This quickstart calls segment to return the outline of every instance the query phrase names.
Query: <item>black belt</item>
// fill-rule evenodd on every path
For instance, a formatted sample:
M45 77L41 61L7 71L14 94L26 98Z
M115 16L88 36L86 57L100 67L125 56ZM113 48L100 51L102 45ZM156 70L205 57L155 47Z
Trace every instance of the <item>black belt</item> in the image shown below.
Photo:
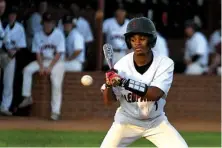
M113 49L114 52L120 52L124 50L118 49Z

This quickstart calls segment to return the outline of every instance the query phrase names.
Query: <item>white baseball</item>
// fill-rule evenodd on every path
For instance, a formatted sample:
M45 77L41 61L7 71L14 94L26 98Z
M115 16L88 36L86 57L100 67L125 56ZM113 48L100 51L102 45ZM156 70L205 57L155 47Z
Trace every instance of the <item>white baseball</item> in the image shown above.
M90 86L93 82L93 78L89 75L84 75L81 79L81 81L82 85L86 86Z

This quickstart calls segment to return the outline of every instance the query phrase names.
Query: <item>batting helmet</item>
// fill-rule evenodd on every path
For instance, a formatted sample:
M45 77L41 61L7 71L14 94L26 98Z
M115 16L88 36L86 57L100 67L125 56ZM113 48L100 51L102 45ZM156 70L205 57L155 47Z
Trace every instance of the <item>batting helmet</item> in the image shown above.
M126 33L124 34L126 43L128 48L131 49L130 37L135 34L142 34L149 37L149 41L148 45L151 49L152 48L155 46L157 38L157 32L154 23L149 19L145 17L137 17L139 18L134 18L129 22L127 26Z

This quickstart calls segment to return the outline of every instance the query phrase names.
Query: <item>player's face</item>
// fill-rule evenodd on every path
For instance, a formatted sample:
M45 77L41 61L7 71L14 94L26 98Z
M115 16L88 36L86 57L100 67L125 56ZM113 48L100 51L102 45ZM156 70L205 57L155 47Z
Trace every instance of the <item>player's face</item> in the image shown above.
M9 13L9 22L12 23L16 21L17 15L15 13L11 13L10 15Z
M185 30L185 35L188 35L186 36L191 37L192 36L194 31L192 27L186 27Z
M64 23L64 31L67 32L71 31L73 26L74 25L70 23L66 23L65 25Z
M54 22L52 21L45 21L43 24L44 30L46 33L50 33L54 27Z
M126 15L126 11L122 9L118 9L116 12L116 16L118 20L124 20Z
M135 54L144 54L148 52L148 48L147 44L148 46L148 41L149 41L148 37L143 35L134 35L130 38L130 42Z
M0 16L4 14L6 6L6 5L5 1L1 1L0 4Z

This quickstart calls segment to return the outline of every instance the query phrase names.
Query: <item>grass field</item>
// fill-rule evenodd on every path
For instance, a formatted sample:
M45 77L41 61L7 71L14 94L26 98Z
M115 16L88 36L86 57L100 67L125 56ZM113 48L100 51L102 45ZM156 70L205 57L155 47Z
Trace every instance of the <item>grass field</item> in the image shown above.
M81 147L79 146L88 147L98 147L103 139L106 133L107 132L79 132L55 131L51 131L17 130L1 130L0 133L0 147L13 147L17 146L22 147L33 147L37 146L44 147ZM185 139L190 147L220 147L221 145L221 133L211 132L213 133L197 132L181 132L182 135ZM142 147L153 146L150 142L144 139L140 139L131 145L133 147Z

